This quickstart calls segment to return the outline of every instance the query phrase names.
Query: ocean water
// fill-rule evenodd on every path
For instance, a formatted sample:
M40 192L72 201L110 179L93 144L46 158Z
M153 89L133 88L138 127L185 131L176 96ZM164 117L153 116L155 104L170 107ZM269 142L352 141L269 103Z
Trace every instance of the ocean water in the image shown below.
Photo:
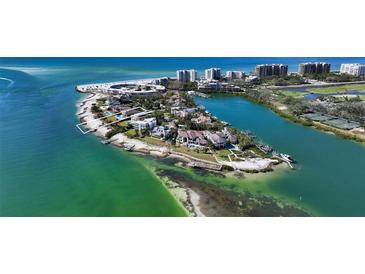
M196 68L201 73L207 67L220 67L224 70L233 69L252 71L256 64L278 62L288 64L291 71L295 71L299 62L322 60L332 63L335 70L341 63L354 62L365 63L365 58L82 58L0 58L0 216L186 216L185 212L153 173L156 162L129 154L111 146L105 146L93 135L82 135L75 126L76 122L77 103L82 96L73 90L76 84L169 76L174 76L177 69ZM365 216L365 207L362 198L365 194L364 183L365 149L357 144L287 122L266 109L237 98L215 97L202 103L223 119L238 127L251 129L261 138L281 151L291 154L299 160L298 170L281 172L261 178L255 186L253 181L235 180L228 182L238 184L242 190L255 191L265 195L271 195L307 208L317 215L336 216ZM226 182L210 177L203 178L186 170L193 178L209 180L217 184Z

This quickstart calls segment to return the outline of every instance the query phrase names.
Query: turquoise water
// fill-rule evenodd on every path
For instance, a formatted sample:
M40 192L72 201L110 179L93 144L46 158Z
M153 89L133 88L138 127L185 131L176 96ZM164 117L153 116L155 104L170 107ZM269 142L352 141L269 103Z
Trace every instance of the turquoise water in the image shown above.
M173 76L178 68L195 68L201 71L207 67L218 66L224 69L239 69L251 71L257 63L288 62L290 69L295 70L297 63L319 58L39 58L0 58L0 216L186 216L185 212L155 176L152 169L154 161L141 158L102 144L94 135L82 135L77 129L76 105L81 96L74 91L75 84L168 76ZM365 215L365 207L362 201L364 194L364 149L355 143L286 122L268 110L238 98L218 97L202 102L217 115L235 126L251 129L261 138L279 150L291 154L299 160L298 170L269 177L248 188L253 189L301 204L319 215ZM338 66L342 62L365 62L365 58L323 58ZM299 194L304 198L298 202Z
M252 130L258 137L278 151L292 155L298 162L295 166L296 170L284 172L278 176L263 179L258 182L254 188L295 203L310 210L314 215L331 216L365 216L365 204L364 200L365 190L365 146L354 142L342 139L333 135L286 121L268 109L236 96L218 95L208 99L197 98L197 102L203 105L216 116L231 123L234 127Z
M1 70L0 74L15 81L14 87L10 89L2 89L0 94L1 116L0 126L1 130L0 216L186 216L185 212L150 170L144 160L112 147L104 145L93 135L82 135L75 126L77 122L76 105L81 96L74 91L74 84L79 80L79 73L87 73L86 69L81 71L73 67L64 71L34 72L24 73L15 71ZM105 77L97 80L110 80Z

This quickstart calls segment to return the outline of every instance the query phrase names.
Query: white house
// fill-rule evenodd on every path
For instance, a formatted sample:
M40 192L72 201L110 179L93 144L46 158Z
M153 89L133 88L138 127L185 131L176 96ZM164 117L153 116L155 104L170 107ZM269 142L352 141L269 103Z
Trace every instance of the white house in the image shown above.
M141 120L131 120L130 124L132 125L134 129L153 129L157 124L156 118L154 117L150 118L148 118Z

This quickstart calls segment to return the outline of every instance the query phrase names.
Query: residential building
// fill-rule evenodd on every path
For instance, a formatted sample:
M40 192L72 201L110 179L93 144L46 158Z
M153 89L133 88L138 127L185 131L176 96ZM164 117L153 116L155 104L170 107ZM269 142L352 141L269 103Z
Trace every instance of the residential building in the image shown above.
M300 75L311 74L315 74L328 73L330 72L331 64L323 62L306 62L308 63L303 63L299 64L298 72Z
M158 79L153 80L153 82L157 85L159 85L166 86L168 83L169 78L167 77L163 77Z
M224 134L221 132L215 132L206 131L205 133L205 137L210 141L211 141L214 146L214 147L219 148L223 148L225 147L227 142L226 141Z
M210 117L208 116L206 116L202 114L201 114L196 118L191 119L192 122L198 124L204 124L209 125L207 124L212 124L212 121Z
M176 72L177 76L177 80L180 82L193 82L197 80L197 71L193 69L189 69L191 70L177 70Z
M212 81L202 81L198 82L198 90L208 90L206 91L213 90L217 90L221 89L221 83L219 81L215 80L210 80Z
M365 76L365 66L364 64L354 63L352 64L341 64L340 73L348 74L356 76Z
M288 72L288 65L280 64L264 64L260 65L257 65L255 71L255 75L258 77L277 76L286 76Z
M171 114L176 115L177 115L180 110L180 106L173 106L172 108L171 106L170 112Z
M237 141L237 136L229 131L226 127L222 130L222 132L223 134L226 139L227 142L232 144L236 144L238 140Z
M241 87L239 86L234 85L225 83L222 83L222 90L226 91L237 92L241 91Z
M188 111L184 110L177 110L179 111L175 111L173 114L178 117L180 118L184 118L188 117L189 113Z
M252 75L248 76L246 79L245 77L245 82L250 83L256 83L260 80L259 79L258 77L254 75Z
M157 126L152 129L151 134L153 137L162 138L168 138L171 134L171 130L166 126Z
M187 146L190 144L192 144L201 146L205 146L208 144L207 140L206 140L203 132L202 131L192 130L178 130L178 134L176 140L178 142L182 144Z
M130 116L141 112L141 109L137 108L131 108L127 107L129 108L124 108L121 112L122 115L125 116Z
M245 77L245 73L242 71L228 71L227 70L226 75L227 80L242 79Z
M197 81L197 71L193 69L191 69L188 71L189 75L189 80L190 82L194 82Z
M208 80L220 80L221 76L221 69L219 68L209 68L211 69L206 69L205 72L205 79Z
M108 98L107 102L112 111L117 112L121 111L123 108L123 107L118 97L117 97L111 96L113 97L109 97L109 100Z
M224 91L228 91L237 92L241 91L241 88L238 86L224 82L220 82L216 80L211 80L213 81L202 81L198 82L198 90L213 91L217 91L219 90Z
M196 108L187 108L181 109L178 107L175 107L171 108L171 114L172 114L180 118L185 118L190 114L196 111Z
M188 74L186 70L178 70L176 71L177 77L177 81L182 82L187 82L188 78Z
M119 98L120 103L121 101L121 104L127 104L132 103L131 96L128 94L123 94L125 95L121 95Z
M148 118L141 120L131 120L130 123L133 127L135 129L139 129L137 130L144 129L153 129L157 124L156 118L152 117L153 118Z

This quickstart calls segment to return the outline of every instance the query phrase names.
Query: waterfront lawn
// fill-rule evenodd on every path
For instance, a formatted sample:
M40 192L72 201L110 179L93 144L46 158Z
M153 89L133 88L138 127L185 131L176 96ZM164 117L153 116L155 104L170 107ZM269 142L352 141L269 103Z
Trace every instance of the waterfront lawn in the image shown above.
M221 158L223 158L225 160L229 160L228 155L232 154L231 153L228 149L222 149L217 151L217 155Z
M250 150L256 154L262 157L267 157L267 154L262 151L256 147L251 147Z
M201 151L199 151L191 150L186 147L182 146L178 146L173 149L174 151L186 154L196 158L213 162L217 162L216 161L212 154L208 154Z
M138 136L138 134L136 130L135 129L131 129L129 130L125 133L128 138L134 138Z
M306 90L309 92L321 94L322 94L341 93L349 91L365 91L365 84L353 84L355 85L350 85L336 86L320 88L310 88Z
M165 142L162 140L148 136L143 136L145 137L137 138L144 142L151 145L158 146L164 146L168 147L171 146L169 143Z

